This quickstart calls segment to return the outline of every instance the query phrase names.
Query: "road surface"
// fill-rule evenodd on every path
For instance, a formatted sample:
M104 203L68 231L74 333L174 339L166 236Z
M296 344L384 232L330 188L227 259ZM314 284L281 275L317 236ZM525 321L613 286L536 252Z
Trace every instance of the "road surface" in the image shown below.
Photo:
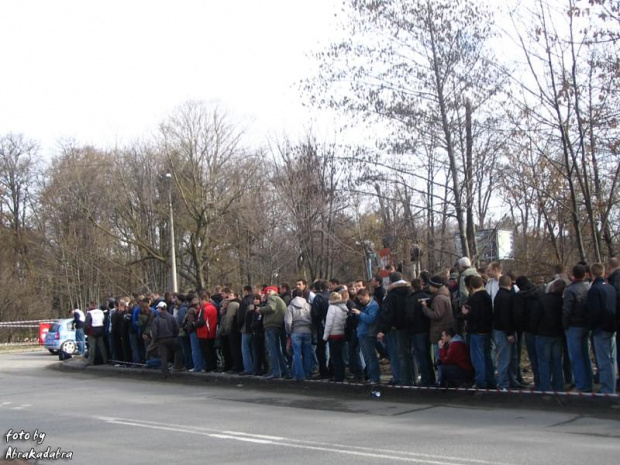
M251 463L256 464L365 464L390 463L488 465L515 464L575 464L618 465L620 461L620 411L594 416L587 412L571 413L496 407L491 408L389 401L383 398L319 394L315 396L258 390L247 387L186 385L168 382L104 376L91 372L66 372L49 368L58 365L57 358L42 351L0 355L0 427L2 436L1 461L8 451L58 451L72 454L72 463L85 464ZM14 439L21 431L32 436L29 440ZM36 431L38 440L32 441Z

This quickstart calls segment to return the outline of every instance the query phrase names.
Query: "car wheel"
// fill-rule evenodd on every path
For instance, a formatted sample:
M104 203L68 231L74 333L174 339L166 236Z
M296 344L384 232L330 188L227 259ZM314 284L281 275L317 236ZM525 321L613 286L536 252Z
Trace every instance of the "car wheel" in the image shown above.
M58 353L58 351L53 349L48 349L49 352L53 355L57 355Z
M70 354L74 354L77 348L76 342L72 341L65 341L61 346L61 350L66 353Z

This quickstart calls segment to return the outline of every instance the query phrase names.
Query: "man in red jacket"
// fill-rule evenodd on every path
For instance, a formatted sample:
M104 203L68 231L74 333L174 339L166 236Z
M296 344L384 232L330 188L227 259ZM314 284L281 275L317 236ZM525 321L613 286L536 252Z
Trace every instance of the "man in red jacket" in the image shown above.
M473 369L468 348L460 335L456 334L453 329L443 330L441 338L438 342L440 359L443 367L443 381L447 387L458 386L471 385L473 377Z
M210 294L206 291L199 291L200 300L199 309L197 316L196 331L200 346L201 351L205 362L205 372L215 371L217 368L217 358L215 348L215 341L217 330L217 309L210 300Z

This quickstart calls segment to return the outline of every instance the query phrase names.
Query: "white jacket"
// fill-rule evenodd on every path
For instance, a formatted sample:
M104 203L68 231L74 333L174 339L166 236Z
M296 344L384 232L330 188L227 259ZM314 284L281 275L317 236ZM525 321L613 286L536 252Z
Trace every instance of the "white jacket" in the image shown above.
M348 314L348 309L343 301L336 303L330 303L327 314L323 338L324 342L328 340L330 336L345 336L345 327Z

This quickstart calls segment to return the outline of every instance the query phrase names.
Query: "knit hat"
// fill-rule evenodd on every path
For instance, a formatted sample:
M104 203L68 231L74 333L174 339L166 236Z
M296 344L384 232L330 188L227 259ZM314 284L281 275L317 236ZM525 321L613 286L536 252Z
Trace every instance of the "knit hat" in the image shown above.
M458 265L463 268L467 268L471 267L471 262L469 258L467 257L462 257L462 258L458 260Z
M530 289L534 287L534 284L525 276L519 276L516 280L516 284L522 292Z
M330 295L329 299L329 303L338 303L343 301L341 294L337 292L332 292Z
M276 293L280 292L277 286L269 286L264 289L264 293L266 294L270 291L274 291Z
M391 283L395 283L402 280L402 274L399 272L394 272L389 275L390 284Z
M435 275L429 279L429 285L438 288L440 288L445 285L443 277L438 275Z

